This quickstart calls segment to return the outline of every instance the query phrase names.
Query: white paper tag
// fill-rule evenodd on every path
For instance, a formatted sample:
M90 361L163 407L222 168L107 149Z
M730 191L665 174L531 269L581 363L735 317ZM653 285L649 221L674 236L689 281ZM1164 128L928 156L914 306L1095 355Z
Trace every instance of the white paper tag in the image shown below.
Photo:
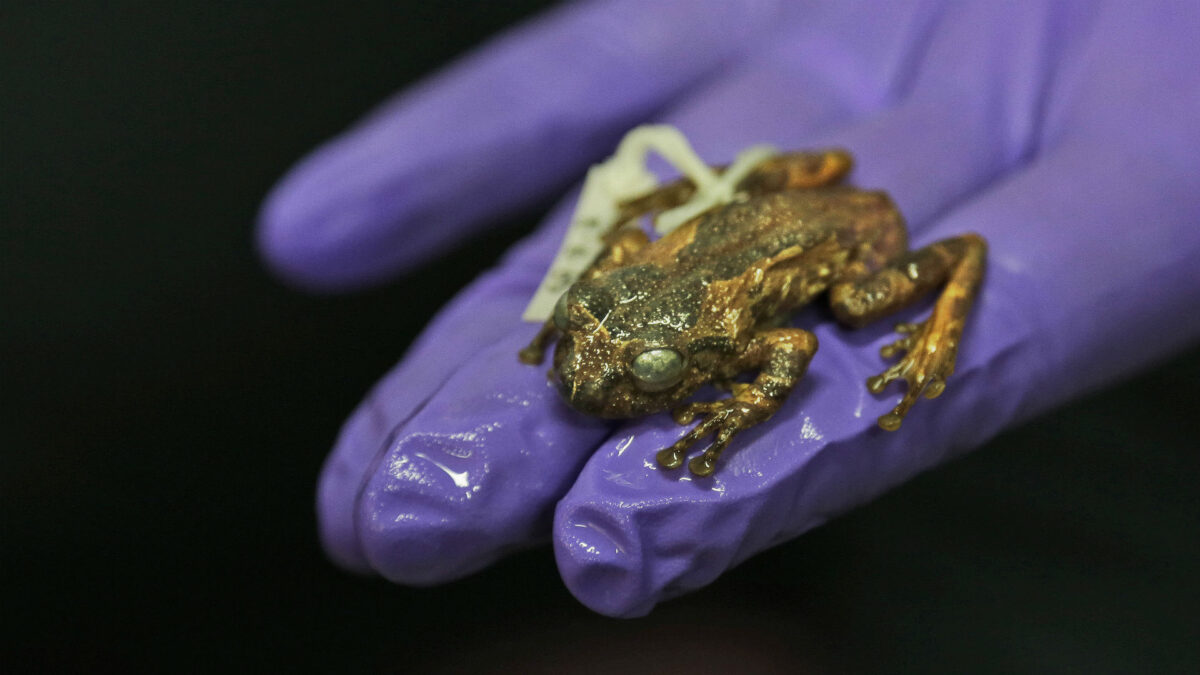
M604 249L603 236L617 224L621 203L646 194L658 187L659 181L646 167L646 158L651 150L657 152L697 186L695 194L688 202L660 214L655 222L656 232L665 234L704 212L732 200L734 188L755 166L778 152L769 146L755 146L740 153L735 161L721 174L714 171L699 158L678 129L668 125L643 125L635 128L625 135L613 156L589 170L575 211L560 248L522 317L525 321L543 322L549 318L558 299L582 274Z

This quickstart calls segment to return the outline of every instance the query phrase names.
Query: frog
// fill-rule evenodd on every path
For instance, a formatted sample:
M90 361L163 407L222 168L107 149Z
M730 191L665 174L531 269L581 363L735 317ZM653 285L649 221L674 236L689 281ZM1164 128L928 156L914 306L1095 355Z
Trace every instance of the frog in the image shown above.
M931 313L921 322L896 324L897 338L880 349L883 359L899 359L865 382L870 393L881 394L887 385L902 380L907 389L893 409L876 420L884 431L895 432L919 397L939 397L954 371L960 340L986 271L987 243L979 234L965 233L910 250L907 226L896 204L885 191L857 188L846 181L855 163L849 150L835 149L778 153L742 175L729 200L704 211L653 242L641 222L688 202L698 189L687 176L620 203L615 225L603 235L604 249L558 300L552 315L518 356L524 364L540 364L551 341L556 341L550 375L568 406L590 416L614 419L639 417L670 410L676 423L696 426L655 456L662 469L678 469L702 439L713 439L687 462L691 475L709 477L736 435L770 419L796 387L819 348L813 332L787 323L790 315L813 302L825 301L838 322L853 329L872 324L936 293ZM688 401L696 392L708 384L731 394L715 401Z

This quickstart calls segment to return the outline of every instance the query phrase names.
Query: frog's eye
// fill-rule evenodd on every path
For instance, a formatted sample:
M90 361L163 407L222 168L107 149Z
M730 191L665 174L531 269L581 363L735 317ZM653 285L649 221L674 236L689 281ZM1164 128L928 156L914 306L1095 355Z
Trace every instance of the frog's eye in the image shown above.
M636 379L638 387L644 391L652 392L664 390L678 383L682 375L684 366L684 358L677 350L669 348L653 348L639 354L630 365L630 370Z
M556 327L561 331L566 332L569 326L568 305L568 292L564 292L558 300L554 308L553 315L553 321Z

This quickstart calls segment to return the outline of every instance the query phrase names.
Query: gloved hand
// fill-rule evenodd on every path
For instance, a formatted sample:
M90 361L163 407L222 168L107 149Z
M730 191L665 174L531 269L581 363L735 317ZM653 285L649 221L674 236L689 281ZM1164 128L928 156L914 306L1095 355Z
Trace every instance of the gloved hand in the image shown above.
M259 234L263 254L281 275L316 289L354 288L386 279L486 226L488 220L534 201L611 152L624 130L646 120L679 126L707 161L723 163L749 144L767 142L785 150L844 146L857 156L854 184L889 191L909 222L914 246L973 230L989 239L989 270L944 396L917 405L899 432L883 432L874 422L901 394L869 395L863 381L883 367L877 348L891 339L892 319L856 332L820 324L819 350L805 379L773 419L738 437L712 480L657 468L653 454L686 432L664 413L614 426L568 410L539 368L519 364L516 353L538 329L519 318L561 238L574 200L569 195L542 228L455 298L347 422L319 479L319 528L328 553L342 565L407 584L433 584L469 574L509 552L552 537L562 579L582 602L605 615L644 615L660 600L698 588L758 551L787 540L1034 415L1166 356L1200 336L1200 15L1193 4L1026 2L1014 7L919 3L651 3L617 0L565 6L507 34L386 104L350 132L317 151L286 176L264 206Z

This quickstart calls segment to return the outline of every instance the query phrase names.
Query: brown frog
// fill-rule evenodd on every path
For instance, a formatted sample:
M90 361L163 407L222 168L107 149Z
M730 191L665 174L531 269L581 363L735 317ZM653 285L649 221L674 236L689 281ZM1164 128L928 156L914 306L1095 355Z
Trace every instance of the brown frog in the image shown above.
M733 202L710 209L652 243L638 223L640 217L680 206L696 191L686 178L621 204L619 223L605 238L607 248L559 300L552 317L519 356L524 363L539 364L550 339L559 336L552 369L565 400L580 412L607 418L633 417L671 409L680 425L704 417L692 431L656 455L659 465L672 469L681 466L688 448L712 433L715 440L688 464L693 474L708 477L735 434L770 418L796 385L818 347L812 332L782 324L788 314L826 292L836 319L855 328L881 319L943 286L930 317L922 323L897 325L901 338L881 349L884 359L903 354L899 361L866 382L874 394L896 379L905 380L908 390L895 408L877 421L884 430L896 430L918 396L938 397L953 371L959 339L985 270L986 242L976 234L965 234L910 252L903 218L884 192L862 190L842 184L853 163L848 152L783 153L760 164L737 183ZM709 381L732 392L731 397L713 402L682 402ZM751 383L733 381L745 371L758 371Z

